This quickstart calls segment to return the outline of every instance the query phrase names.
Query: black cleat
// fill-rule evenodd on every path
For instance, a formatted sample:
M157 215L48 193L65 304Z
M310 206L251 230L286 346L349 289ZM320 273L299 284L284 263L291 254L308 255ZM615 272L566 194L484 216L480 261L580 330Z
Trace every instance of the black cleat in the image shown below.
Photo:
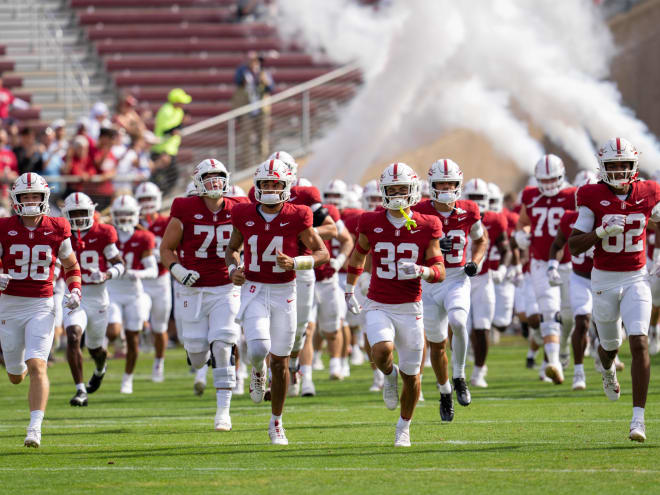
M105 374L104 372L102 375L98 375L94 372L92 376L89 381L89 382L86 387L87 389L87 393L90 394L95 392L100 387Z
M526 368L529 369L533 369L535 366L535 359L531 357L528 357L526 360Z
M456 393L457 400L461 406L468 406L471 402L471 395L464 378L453 378L453 387Z
M454 412L452 394L451 392L447 394L441 394L440 403L439 408L440 416L443 422L451 422L454 417Z
M77 390L76 394L72 397L70 401L70 405L76 407L84 407L88 405L88 402L87 393L81 390Z

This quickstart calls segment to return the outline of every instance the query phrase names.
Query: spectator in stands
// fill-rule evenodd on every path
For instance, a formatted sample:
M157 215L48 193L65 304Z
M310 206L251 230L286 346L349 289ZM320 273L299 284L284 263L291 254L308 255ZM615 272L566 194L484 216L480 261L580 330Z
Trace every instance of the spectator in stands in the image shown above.
M152 180L165 192L169 191L175 184L178 176L176 165L176 160L181 142L181 130L185 117L185 112L183 106L191 102L193 98L180 88L175 88L168 93L168 101L160 107L155 118L154 135L161 140L151 148L154 167L154 175Z
M50 126L53 130L55 134L54 139L48 150L54 152L58 153L61 157L63 161L66 159L67 152L69 144L66 134L66 121L63 119L57 119Z
M119 100L117 107L117 112L112 119L116 126L124 129L128 136L143 135L149 132L146 125L136 110L138 103L136 98L129 94Z
M138 183L149 179L153 166L148 153L148 147L144 138L139 134L131 136L130 144L123 155L119 158L118 162L116 178L114 182L115 191L127 190L130 194L134 187ZM132 180L121 180L127 177L132 177Z
M46 127L40 136L40 146L43 165L43 174L48 182L51 192L56 195L61 195L65 189L60 182L49 181L49 177L56 177L60 176L64 165L64 161L60 155L58 147L53 146L56 142L56 136L55 131L50 127Z
M81 135L77 135L73 140L71 145L68 150L65 164L62 170L62 175L71 175L80 177L82 181L87 181L93 176L96 172L89 150L89 142L87 138ZM68 183L66 194L82 191L83 187L83 182Z
M9 184L13 183L18 176L18 166L16 156L8 145L9 143L9 135L5 129L0 128L0 179L2 183L0 186L0 195L5 201L8 196Z
M109 118L109 113L107 105L99 100L93 106L90 113L90 117L87 129L89 134L95 141L99 138L101 128L111 128L112 124Z
M29 108L29 104L20 98L16 98L10 90L3 85L3 80L0 75L0 118L3 122L7 122L9 118L9 113L11 105L12 106L23 109Z
M7 130L9 137L9 148L13 149L20 146L20 132L18 124L13 118L9 118L5 125L5 129Z
M237 141L238 154L250 165L255 164L266 158L269 152L270 105L266 105L259 109L255 110L237 119L238 128ZM251 51L248 55L248 61L237 68L234 79L237 87L232 97L232 108L237 108L266 99L273 93L274 87L273 77L263 67L263 58L258 56L256 52Z
M36 141L34 128L26 127L19 131L20 141L20 145L13 150L18 162L18 171L19 175L29 172L33 172L41 174L43 170L43 162L40 149Z
M254 16L256 13L259 1L257 0L237 0L236 5L236 18L237 22L240 22L246 18L250 16Z

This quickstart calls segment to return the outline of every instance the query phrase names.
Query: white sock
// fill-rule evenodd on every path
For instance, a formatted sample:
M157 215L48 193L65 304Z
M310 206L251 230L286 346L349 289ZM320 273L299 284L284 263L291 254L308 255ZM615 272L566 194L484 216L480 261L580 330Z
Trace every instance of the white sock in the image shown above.
M334 368L341 368L342 362L342 358L338 357L331 357L329 362L329 366L331 369Z
M640 407L633 407L633 421L635 420L644 421L644 408Z
M475 365L473 369L473 371L472 375L477 377L480 376L481 376L483 368Z
M560 346L559 343L552 342L544 344L544 349L548 359L548 364L553 365L559 365L559 350Z
M84 383L80 383L76 384L76 389L86 393L86 387Z
M577 373L584 375L584 365L582 364L575 364L574 367L574 374L579 374Z
M349 358L347 357L343 357L342 360L342 366L344 367L348 367L350 366L349 362Z
M95 369L94 374L98 376L101 376L105 374L106 370L106 365L104 365L102 370Z
M300 371L303 380L312 380L312 366L310 365L301 365L300 367Z
M377 368L373 370L373 372L374 380L378 380L382 379L383 376L384 378L384 373Z
M160 368L164 363L164 358L154 358L154 368Z
M410 423L411 423L411 419L407 420L404 419L400 416L397 423L397 429L405 429L403 430L409 429Z
M270 424L271 426L275 426L277 424L280 426L282 426L282 416L277 416L273 414L271 416Z
M313 359L315 360L319 360L321 359L322 351L313 351Z
M30 412L30 422L28 428L35 428L40 430L44 416L45 411L41 410L34 410Z
M535 359L536 356L538 352L538 350L535 351L531 349L528 349L527 358Z
M125 373L123 375L122 382L132 382L133 378L133 374L129 374Z
M207 377L208 365L204 365L203 367L197 370L196 369L195 377L195 381L197 382L201 382L205 384L206 384Z
M449 380L447 380L447 382L443 384L439 384L439 390L441 394L449 394L452 392L452 388Z
M356 355L361 352L360 346L358 344L354 344L352 347L352 354Z
M216 416L229 416L230 405L232 396L232 391L224 389L217 389L216 391L217 411Z

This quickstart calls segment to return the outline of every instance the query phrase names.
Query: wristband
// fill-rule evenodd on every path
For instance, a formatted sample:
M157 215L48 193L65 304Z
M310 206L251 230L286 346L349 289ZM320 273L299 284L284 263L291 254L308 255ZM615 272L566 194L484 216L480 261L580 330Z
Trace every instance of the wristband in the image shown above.
M441 277L441 273L439 267L436 265L434 265L430 267L431 272L432 270L432 275L430 279L428 281L431 283L435 283L439 282Z
M76 288L80 294L81 292L81 285L80 281L74 281L67 285L70 293L74 293L73 292Z
M426 260L426 265L430 267L437 263L443 263L444 265L444 257L442 256L436 256Z
M106 273L112 274L110 276L111 279L115 279L119 278L123 275L125 271L125 267L123 263L115 263Z
M351 265L348 265L347 269L347 273L352 274L359 276L363 273L364 269L363 268L355 267Z
M350 284L346 284L345 287L345 293L348 294L354 294L355 286Z
M231 276L232 272L237 269L237 266L235 264L231 264L227 267L228 273L228 275Z
M345 254L341 253L339 253L336 257L335 259L337 263L341 266L343 266L347 258Z
M548 261L548 270L553 269L558 269L559 265L559 264L558 260L554 259L552 259Z
M64 279L67 280L71 277L76 277L80 278L81 276L81 272L79 266L76 264L73 268L64 271ZM80 283L78 281L78 287L80 287ZM74 283L76 282L71 282Z
M314 268L314 260L313 256L298 256L293 259L294 263L294 270L309 270Z

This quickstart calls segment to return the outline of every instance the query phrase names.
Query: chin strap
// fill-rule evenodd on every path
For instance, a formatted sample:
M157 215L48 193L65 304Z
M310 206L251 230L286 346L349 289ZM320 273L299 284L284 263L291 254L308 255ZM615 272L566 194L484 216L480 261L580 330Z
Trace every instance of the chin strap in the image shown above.
M406 220L405 225L405 227L409 230L410 230L417 227L416 221L411 218L404 210L401 206L399 210L402 214Z

